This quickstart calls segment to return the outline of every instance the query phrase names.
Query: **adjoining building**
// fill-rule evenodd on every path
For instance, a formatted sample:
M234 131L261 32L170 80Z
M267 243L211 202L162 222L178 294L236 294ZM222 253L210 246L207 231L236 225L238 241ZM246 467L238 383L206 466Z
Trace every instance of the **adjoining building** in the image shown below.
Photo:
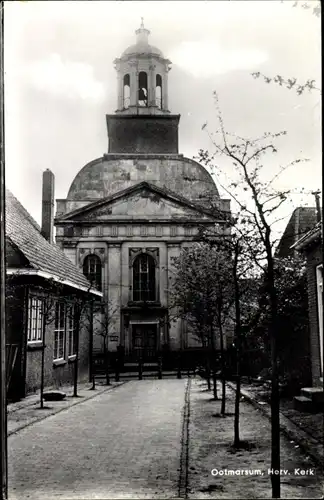
M312 375L312 381L313 385L323 388L323 359L324 355L323 342L323 266L322 223L320 220L315 226L298 240L293 247L296 250L303 253L306 257L307 269L308 292L309 314L310 338L311 361Z
M310 382L312 386L302 388L301 395L294 398L296 409L309 411L313 411L324 405L323 380L323 266L322 226L321 217L321 210L319 204L319 197L316 196L316 207L300 207L295 209L287 225L276 250L276 257L280 258L304 256L306 260L308 307L308 329L299 332L301 336L298 340L303 349L304 357L310 360Z
M230 214L230 200L220 198L217 188L211 176L203 166L179 153L178 140L179 115L170 113L168 102L168 78L172 63L160 51L148 42L149 31L142 24L136 33L136 43L124 51L114 62L117 73L118 92L116 113L106 116L109 145L107 153L85 165L76 176L69 189L67 199L58 199L55 222L57 243L75 265L83 269L84 274L100 288L112 312L109 338L109 351L116 351L118 346L122 347L129 358L136 357L139 351L144 359L152 359L163 346L175 350L200 346L181 318L170 323L169 291L172 286L173 258L178 256L182 248L196 240L200 227L216 228L220 236L228 233L226 222Z
M78 380L89 380L92 349L92 319L86 310L85 305L93 300L100 300L102 294L92 286L82 273L53 242L54 178L53 173L48 170L44 172L43 195L42 229L8 189L6 193L6 236L7 280L6 296L7 306L7 327L6 336L8 368L7 373L8 400L17 400L40 389L43 370L45 388L57 388L73 382L75 368L78 363ZM82 313L81 322L77 321L78 312ZM44 358L42 371L43 354Z
M298 252L294 244L313 228L317 220L317 211L316 207L298 207L293 212L278 244L276 251L276 257L287 257L296 256Z

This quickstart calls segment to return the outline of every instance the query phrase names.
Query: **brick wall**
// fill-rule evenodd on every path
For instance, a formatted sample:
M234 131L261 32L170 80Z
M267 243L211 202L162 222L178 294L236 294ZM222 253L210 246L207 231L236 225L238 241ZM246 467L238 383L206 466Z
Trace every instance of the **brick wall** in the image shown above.
M316 275L316 266L323 262L322 250L319 242L317 245L307 252L307 267L308 289L309 311L310 337L311 362L312 364L312 377L313 385L322 385L320 378L321 374L320 359L319 330L317 294Z
M45 360L44 383L45 387L59 388L65 385L69 385L73 386L75 362L68 359L68 335L65 336L65 347L64 364L55 365L53 362L54 356L54 323L47 325L45 342L46 346L45 353ZM41 366L42 352L41 348L33 348L27 345L26 381L26 394L40 390L41 372ZM89 339L90 333L89 328L84 325L80 328L79 347L79 355L78 378L79 382L87 382L89 379Z

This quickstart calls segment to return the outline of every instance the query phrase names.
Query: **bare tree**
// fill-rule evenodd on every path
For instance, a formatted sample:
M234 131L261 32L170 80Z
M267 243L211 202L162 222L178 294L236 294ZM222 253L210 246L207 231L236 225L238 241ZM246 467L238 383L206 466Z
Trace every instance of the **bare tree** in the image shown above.
M291 190L281 190L274 187L276 178L289 166L296 164L302 160L295 160L283 168L267 182L263 181L261 175L265 155L274 154L278 151L275 142L287 132L271 133L265 133L257 139L246 139L230 133L226 131L216 92L214 92L215 104L219 127L213 134L208 133L215 150L211 153L201 149L199 153L199 160L216 172L214 161L220 156L224 156L234 168L233 173L235 180L226 187L218 181L235 203L237 208L236 225L239 229L241 223L249 223L251 228L250 241L254 243L249 246L254 265L258 267L264 276L266 293L269 301L269 337L271 341L271 369L272 373L271 396L271 426L272 430L271 467L275 470L280 470L280 439L279 406L278 363L278 346L277 331L278 309L278 294L275 284L273 226L278 220L277 212L280 207L288 198ZM272 494L274 498L280 498L280 476L275 474L271 476L272 482ZM206 129L207 123L202 127ZM246 197L248 192L250 197Z
M273 83L286 88L290 90L293 90L299 95L303 94L306 91L315 91L321 93L321 89L316 83L315 79L308 79L302 82L297 80L297 78L293 77L287 77L285 78L281 75L271 76L265 75L260 72L254 72L250 75L256 79L260 78L264 80L264 82L268 84ZM289 4L294 8L298 7L310 12L316 17L321 17L321 2L318 0L313 0L309 2L303 0L295 1L294 3L289 0ZM285 2L282 0L281 3Z
M209 366L211 361L213 377L214 399L218 399L217 394L216 365L216 331L219 333L223 387L221 412L225 415L225 391L224 329L227 319L229 310L233 303L231 288L230 260L226 258L224 252L219 253L213 244L206 243L195 243L191 246L183 249L179 257L174 260L175 275L170 293L170 303L172 308L176 308L179 317L185 319L203 346L207 347L209 352L206 369L208 382Z
M78 383L79 361L79 350L80 332L84 326L84 322L88 320L90 328L93 321L91 304L93 299L89 295L90 293L95 287L93 283L90 283L88 287L87 292L82 294L78 293L74 293L69 297L72 299L74 306L74 324L75 346L75 353L76 357L74 363L73 391L73 396L78 398ZM90 317L89 314L89 310L90 312Z
M94 334L100 336L103 342L104 356L104 361L106 380L106 384L110 386L109 365L109 335L111 332L111 327L115 313L117 312L117 306L114 306L111 301L107 300L107 301L98 302L94 302L93 313L94 311Z

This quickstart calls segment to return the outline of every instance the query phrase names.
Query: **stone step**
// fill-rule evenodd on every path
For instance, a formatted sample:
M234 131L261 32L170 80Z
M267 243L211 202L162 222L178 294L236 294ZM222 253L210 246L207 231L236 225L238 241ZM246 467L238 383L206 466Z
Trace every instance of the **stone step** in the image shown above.
M323 404L324 402L324 391L322 388L318 387L306 387L301 389L301 395L312 400L313 403L319 404Z
M304 396L295 396L293 400L294 408L296 410L302 412L306 412L313 413L315 409L315 406L311 399L308 398Z
M142 370L158 370L158 366L160 366L156 363L151 363L149 364L142 364ZM123 372L124 371L138 371L139 367L139 365L137 364L128 365L130 364L124 364Z
M139 377L138 372L123 372L121 373L120 374L120 379L124 379L122 380L129 379L138 379ZM142 378L153 378L157 379L158 377L158 372L156 371L143 371L142 374ZM162 378L176 378L177 376L177 372L175 371L169 371L167 372L162 372Z
M132 372L123 372L119 374L120 379L130 378L135 379L139 378L138 377L138 372L134 372L136 371Z
M62 391L57 390L53 390L51 391L47 391L43 393L43 399L46 401L60 401L66 398L66 393Z

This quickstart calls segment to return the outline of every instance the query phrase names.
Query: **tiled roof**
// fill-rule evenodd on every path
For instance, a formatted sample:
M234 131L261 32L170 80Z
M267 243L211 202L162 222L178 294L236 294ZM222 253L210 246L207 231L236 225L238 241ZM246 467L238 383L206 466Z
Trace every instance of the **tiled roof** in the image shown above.
M314 227L300 238L292 247L298 249L296 250L301 250L305 248L308 244L319 240L320 242L322 227L322 223L320 220Z
M276 252L277 257L287 257L293 255L293 245L309 231L314 227L317 221L316 212L316 207L299 207L294 210L277 247Z
M90 284L81 271L75 266L58 246L51 244L41 235L41 231L38 225L27 211L8 189L6 191L6 237L19 249L29 262L30 266L36 270L49 274L54 278L66 281L78 287L89 289Z

